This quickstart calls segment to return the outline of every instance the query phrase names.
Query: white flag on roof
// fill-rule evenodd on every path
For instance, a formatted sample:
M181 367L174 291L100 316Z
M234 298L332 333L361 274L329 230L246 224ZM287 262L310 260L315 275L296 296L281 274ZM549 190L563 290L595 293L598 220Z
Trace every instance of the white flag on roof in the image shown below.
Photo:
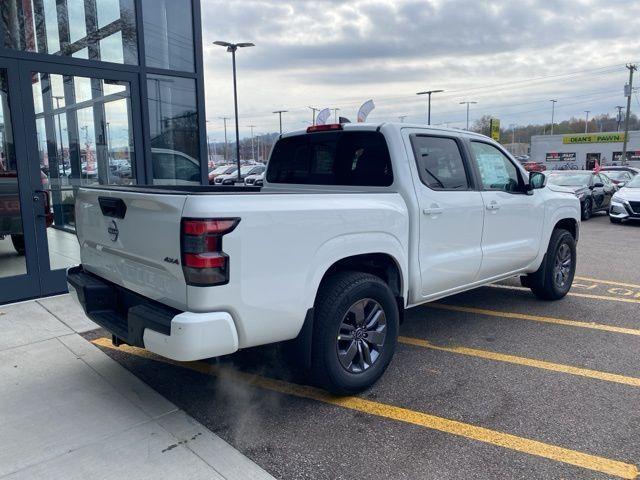
M316 125L324 125L327 121L329 118L331 113L329 108L325 108L319 112L316 118Z

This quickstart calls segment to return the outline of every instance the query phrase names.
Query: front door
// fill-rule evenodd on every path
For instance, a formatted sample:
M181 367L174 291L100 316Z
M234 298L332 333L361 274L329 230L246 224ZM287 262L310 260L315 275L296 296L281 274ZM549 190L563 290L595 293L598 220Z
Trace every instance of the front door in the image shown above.
M420 180L414 182L419 208L419 262L421 277L421 298L427 298L437 296L471 284L476 280L482 259L481 242L483 219L484 214L481 193L475 190L473 179L464 147L460 139L453 137L423 134L418 131L405 137L412 167L416 169L413 177Z
M509 157L494 145L483 141L472 140L470 143L480 179L485 212L482 239L482 249L483 255L480 278L486 280L499 277L511 272L521 270L530 264L538 256L545 211L541 191L535 189L530 196L524 192L523 187L526 180L521 171Z
M600 164L601 153L587 153L586 156L586 160L585 169L588 170L593 170L595 167L596 163Z
M113 184L126 185L134 183L143 175L141 162L136 162L135 152L143 151L133 130L140 128L136 75L124 72L104 74L101 69L65 66L11 59L7 87L8 104L1 107L12 115L4 114L5 175L1 180L20 194L19 210L13 211L5 209L7 220L3 236L0 262L6 260L5 276L18 280L26 274L28 289L18 288L19 283L10 283L0 294L0 303L22 298L66 292L65 269L80 263L79 246L75 234L74 200L77 189L82 186ZM6 125L10 117L13 143L9 145ZM24 239L23 252L18 247L20 238ZM15 253L8 248L12 242ZM22 223L19 229L18 214Z

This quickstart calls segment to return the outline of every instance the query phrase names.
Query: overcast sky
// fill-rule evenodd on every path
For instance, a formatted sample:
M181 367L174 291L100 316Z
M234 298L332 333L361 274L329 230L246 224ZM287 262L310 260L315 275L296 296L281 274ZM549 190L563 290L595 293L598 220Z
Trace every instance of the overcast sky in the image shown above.
M615 105L626 105L622 87L628 78L626 62L640 62L640 0L514 0L510 1L450 0L320 0L309 1L249 0L202 0L202 10L207 117L211 140L223 141L221 116L233 116L231 58L223 48L211 44L215 40L256 43L255 47L239 50L237 58L241 136L249 135L248 125L255 125L256 134L277 131L277 116L270 112L281 109L290 110L283 117L284 131L304 128L313 116L307 106L340 108L340 114L355 121L358 105L372 97L377 107L369 116L370 121L397 121L399 115L407 115L406 121L426 122L426 98L416 96L417 91L443 88L445 92L432 97L432 123L460 127L465 126L465 107L458 102L467 100L479 102L471 108L470 121L484 114L496 115L504 125L550 122L552 97L556 99L556 120L585 116L584 109L596 113L615 113ZM639 96L633 96L632 111L640 112Z

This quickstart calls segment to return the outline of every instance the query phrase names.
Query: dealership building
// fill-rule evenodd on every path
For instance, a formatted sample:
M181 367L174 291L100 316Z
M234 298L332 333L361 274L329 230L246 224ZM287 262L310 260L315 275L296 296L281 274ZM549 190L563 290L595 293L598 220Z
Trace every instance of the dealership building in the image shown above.
M0 24L0 303L66 292L65 268L79 263L79 250L75 232L74 198L80 186L112 185L204 183L207 177L201 27L199 0L3 0Z
M621 165L624 136L624 132L601 132L599 133L552 135L544 135L532 136L530 153L532 161L544 163L548 169L593 169L596 163L603 165ZM633 166L640 167L640 131L633 131L629 134L627 149L627 164Z

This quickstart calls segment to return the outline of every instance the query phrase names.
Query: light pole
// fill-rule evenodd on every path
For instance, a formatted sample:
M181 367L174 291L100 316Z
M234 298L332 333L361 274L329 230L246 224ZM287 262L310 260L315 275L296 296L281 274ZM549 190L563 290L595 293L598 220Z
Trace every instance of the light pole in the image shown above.
M588 133L588 129L589 115L590 111L586 110L585 112L586 116L585 121L585 134Z
M438 93L443 92L445 91L440 89L438 90L434 90L418 92L417 95L428 95L428 116L427 114L428 125L432 124L431 123L431 95L434 93Z
M552 99L549 101L553 104L552 105L551 124L550 133L552 136L554 133L554 119L555 105L557 102L557 100L556 99Z
M316 112L320 110L320 108L319 108L308 106L307 108L311 109L312 111L312 125L315 125L316 117Z
M286 113L289 111L285 110L278 110L271 113L278 114L279 116L279 130L281 136L282 134L282 113Z
M333 108L334 114L334 123L338 124L339 123L338 114L337 112L341 109L339 108Z
M252 156L252 160L256 161L255 160L254 141L254 133L253 129L255 128L255 125L248 125L249 129L250 127L251 135L251 140Z
M397 118L399 119L401 123L404 123L404 119L408 116L406 115L401 115Z
M208 164L211 160L211 149L210 145L209 134L208 129L206 129L206 136L207 146ZM206 123L213 123L209 120L206 120ZM208 167L209 169L209 164Z
M224 159L226 162L228 155L228 151L227 153L228 148L227 131L227 121L230 117L218 117L218 118L223 120L224 126L224 140L225 144L224 151Z
M233 82L234 96L235 125L236 135L236 145L237 179L239 183L241 181L240 166L240 145L239 136L238 113L237 91L236 74L236 64L235 55L238 48L251 47L256 45L247 42L234 44L222 41L215 41L214 44L220 46L225 47L232 55Z
M62 160L63 171L63 175L66 176L66 169L64 161L63 142L62 132L60 118L60 113L58 113L57 118L58 122L58 127L60 139L60 156ZM59 104L59 100L65 98L62 96L53 96L53 97L56 101L56 110L60 108ZM108 122L107 125L108 127ZM108 144L107 147L108 149Z
M466 104L466 130L469 130L469 110L470 104L476 104L479 102L475 101L463 101L459 103L462 104Z
M515 129L516 125L515 124L511 124L510 126L512 129L512 143L514 150L515 148Z

